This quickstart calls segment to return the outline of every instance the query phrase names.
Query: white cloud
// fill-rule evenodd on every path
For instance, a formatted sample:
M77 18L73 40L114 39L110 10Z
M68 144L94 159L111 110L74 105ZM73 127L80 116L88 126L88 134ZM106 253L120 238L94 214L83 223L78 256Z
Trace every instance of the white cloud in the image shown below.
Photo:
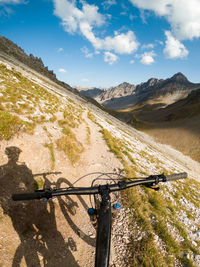
M62 20L62 24L65 30L70 33L80 32L86 38L90 41L96 50L103 50L112 51L112 49L115 53L124 54L130 54L136 51L139 44L136 39L135 35L133 31L129 31L126 33L120 33L122 34L117 33L113 36L108 36L103 39L96 37L94 33L94 27L98 27L102 26L105 22L105 16L101 15L98 11L98 7L93 5L86 4L85 2L82 2L82 10L75 7L76 1L70 2L67 0L54 0L54 5L55 7L54 14L58 16Z
M90 53L87 47L85 46L81 48L81 50L85 55L86 58L92 58L93 57L93 53Z
M165 44L164 53L166 57L171 59L174 58L183 58L187 57L188 53L189 53L187 49L185 47L180 41L176 39L172 36L171 32L167 31L165 31L165 34L167 38Z
M132 60L131 59L130 64L134 64L134 62L136 61Z
M67 70L62 68L60 68L59 71L61 73L67 73Z
M146 65L150 65L155 62L154 57L157 55L153 52L155 51L150 51L152 52L144 52L141 56L140 54L141 59L140 61L141 63Z
M5 16L8 17L11 13L12 15L13 11L11 7L10 9L11 5L22 4L26 4L28 3L24 0L0 0L0 8L1 6L0 14L0 18L1 16Z
M162 46L164 45L164 42L159 40L156 40L157 43Z
M150 0L130 0L134 5L141 9L146 10L150 10L154 12L159 16L163 16L167 19L170 24L172 28L173 33L177 39L182 40L191 39L200 37L200 1L198 0Z
M107 0L102 3L103 8L107 10L108 9L112 6L117 4L116 0Z
M61 52L65 50L62 48L58 48L58 50L56 51Z
M110 52L108 52L108 51L104 53L104 61L111 65L118 60L118 57L114 54Z
M121 34L117 34L113 37L111 37L109 36L99 42L101 45L101 49L112 50L113 50L117 53L122 54L130 54L136 51L138 47L139 44L136 39L135 35L132 31L128 31L126 34L122 33Z
M75 6L76 2L74 1L71 2L67 0L53 0L55 9L54 10L54 14L60 18L61 18L62 22L62 24L65 30L70 33L74 33L78 30L81 23L86 23L92 26L99 26L103 25L105 21L105 17L98 12L98 7L94 5L90 5L84 2L82 2L82 10L79 9Z
M142 45L141 49L153 49L154 48L154 44L150 43L151 44L146 44Z

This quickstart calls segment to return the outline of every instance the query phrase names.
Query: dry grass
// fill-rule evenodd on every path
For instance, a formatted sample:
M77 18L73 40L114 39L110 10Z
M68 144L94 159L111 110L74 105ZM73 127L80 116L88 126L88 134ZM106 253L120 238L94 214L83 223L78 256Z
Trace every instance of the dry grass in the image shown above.
M64 151L67 155L69 159L72 164L76 163L79 159L80 158L80 154L84 151L83 145L77 140L75 135L71 130L69 127L63 129L63 133L66 134L59 139L58 139L56 143L58 148L59 149Z
M91 132L89 126L86 127L87 133L87 144L90 145L91 144L91 140L90 135L91 137Z
M8 140L12 138L15 134L19 132L19 131L22 126L22 121L18 116L14 115L12 115L8 112L4 111L0 111L0 140L4 140L2 139Z
M22 74L18 72L13 69L7 69L5 65L0 64L0 76L1 80L0 95L0 110L8 112L14 116L21 118L21 115L29 120L29 122L25 121L24 124L28 132L32 133L37 123L42 123L47 121L46 114L51 115L49 121L55 121L56 119L54 113L58 111L59 103L58 98L54 95L48 92L47 90L26 78L22 76ZM37 116L35 113L37 110Z
M45 145L44 146L49 149L51 161L51 170L54 170L55 168L55 156L54 149L54 145L51 141L51 143L45 143Z
M63 150L68 156L71 162L74 163L78 160L83 149L82 144L77 140L75 135L71 130L71 128L77 128L82 121L82 116L83 108L68 97L68 103L65 103L65 108L61 110L60 105L60 101L56 95L50 92L41 86L24 77L22 74L13 69L7 68L4 64L0 64L0 80L1 78L0 86L0 139L4 139L8 140L22 129L23 130L32 135L37 124L43 124L48 121L53 122L57 122L57 112L63 112L63 119L59 120L58 123L61 128L64 135L57 142L58 148ZM44 145L49 150L51 161L51 169L55 169L55 156L54 149L55 145L50 135L45 126L42 128L46 131L49 141ZM89 131L87 128L88 141L89 143Z

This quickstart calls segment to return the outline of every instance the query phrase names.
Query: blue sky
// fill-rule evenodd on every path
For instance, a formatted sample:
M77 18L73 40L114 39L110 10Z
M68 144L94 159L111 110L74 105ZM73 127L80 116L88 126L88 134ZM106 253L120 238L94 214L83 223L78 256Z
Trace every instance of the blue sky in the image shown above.
M42 58L44 64L54 71L59 79L64 81L72 86L93 87L108 87L117 85L122 82L137 84L145 81L152 77L159 78L167 78L178 72L182 72L193 82L200 82L200 0L121 0L107 0L103 1L83 0L0 0L0 34L15 42L28 53Z

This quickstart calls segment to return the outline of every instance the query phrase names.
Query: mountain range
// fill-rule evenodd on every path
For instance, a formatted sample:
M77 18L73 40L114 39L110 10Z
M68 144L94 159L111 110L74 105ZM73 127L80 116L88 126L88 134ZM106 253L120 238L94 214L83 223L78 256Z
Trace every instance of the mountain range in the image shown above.
M108 108L98 108L95 100L89 102L89 97L81 97L75 89L58 81L54 75L50 73L44 74L47 70L40 59L26 55L13 44L6 43L14 48L15 52L3 49L0 52L0 186L0 266L59 266L88 267L94 266L95 260L96 227L91 223L91 219L88 215L88 210L93 204L86 196L60 197L43 202L39 200L14 203L11 198L12 193L24 193L45 188L54 188L88 187L93 183L108 182L126 177L148 177L153 174L166 174L188 172L189 179L161 184L158 193L155 187L136 187L124 191L120 196L114 195L111 200L121 204L121 208L116 215L112 225L110 266L167 266L171 267L200 266L200 244L199 233L200 211L199 203L200 193L199 175L200 171L200 164L176 150L154 141L151 137L105 112ZM196 114L196 106L199 102L199 89L193 90L185 97L165 107L174 107L166 114L170 127L175 125L176 143L181 142L182 148L185 142L183 133L177 129L178 121L188 129L188 121L194 121L194 117L180 119L184 108L193 105ZM155 112L155 105L138 105L129 111L119 112L115 114L126 114L129 118L154 107L151 112ZM170 113L177 108L182 111L176 120ZM159 81L153 80L146 83L157 85ZM180 84L180 74L174 79ZM172 137L171 129L166 127L167 132ZM189 140L190 146L194 140L191 136ZM128 94L128 90L121 89L124 94ZM187 91L182 83L181 90ZM147 88L144 82L143 86L144 92ZM155 126L149 123L150 129ZM199 142L194 146L199 148ZM156 128L156 134L160 130Z
M200 84L196 84L189 81L183 74L179 72L174 75L170 78L166 79L160 79L152 78L145 82L138 85L135 85L125 82L115 87L112 87L106 90L102 89L95 88L90 90L80 90L80 94L86 95L93 98L97 101L104 106L113 110L131 110L134 106L138 105L157 104L161 106L166 106L186 97L187 97L190 92L196 89L200 88Z
M117 86L107 89L100 89L96 88L88 90L80 90L81 94L86 95L90 100L90 96L114 116L138 129L143 131L152 136L159 142L170 145L196 160L200 161L199 145L200 139L200 83L191 83L182 73L178 72L171 77L166 79L161 79L151 78L146 82L136 85L125 82Z

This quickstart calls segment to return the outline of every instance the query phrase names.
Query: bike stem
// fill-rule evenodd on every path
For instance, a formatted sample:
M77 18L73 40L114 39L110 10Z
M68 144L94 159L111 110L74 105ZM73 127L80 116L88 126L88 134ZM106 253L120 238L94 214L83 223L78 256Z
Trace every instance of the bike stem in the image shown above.
M110 197L109 193L110 193L109 189L107 185L100 185L99 188L99 193L101 196L101 200L100 207L98 215L98 224L97 233L96 246L96 250L95 267L108 267L109 265L110 247L111 227L111 206Z

